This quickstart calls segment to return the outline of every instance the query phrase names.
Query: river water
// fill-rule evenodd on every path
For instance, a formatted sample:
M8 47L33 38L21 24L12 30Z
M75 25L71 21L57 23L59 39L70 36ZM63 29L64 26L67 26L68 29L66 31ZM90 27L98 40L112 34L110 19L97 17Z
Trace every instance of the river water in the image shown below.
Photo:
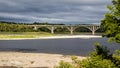
M108 44L107 38L91 38L87 39L77 38L69 38L67 39L40 39L24 40L0 40L0 50L3 51L17 51L26 52L41 53L59 54L66 55L76 55L83 56L87 56L89 52L91 52L94 48L94 46L93 46L95 42L99 42L101 45L109 47L107 48L111 50L111 52L112 52L117 49L119 49L120 51L120 44L114 43L115 42L109 43Z

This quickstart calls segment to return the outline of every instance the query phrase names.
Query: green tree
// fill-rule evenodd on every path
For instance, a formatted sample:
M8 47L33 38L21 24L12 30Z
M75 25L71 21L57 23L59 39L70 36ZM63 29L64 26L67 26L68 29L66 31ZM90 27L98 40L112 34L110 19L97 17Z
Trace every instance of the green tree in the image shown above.
M101 25L103 28L104 30L105 28L106 34L105 32L105 36L110 38L110 41L117 41L115 42L120 43L120 0L113 0L112 3L112 5L108 5L107 8L110 10L105 14L105 18L100 22L102 22Z

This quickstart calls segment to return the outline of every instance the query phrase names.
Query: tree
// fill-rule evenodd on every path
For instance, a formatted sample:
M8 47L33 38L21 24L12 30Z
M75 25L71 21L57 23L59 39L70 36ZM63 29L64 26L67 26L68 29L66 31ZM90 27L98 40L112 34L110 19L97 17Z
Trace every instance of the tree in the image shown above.
M105 14L105 18L101 21L102 23L101 22L101 27L103 27L104 28L106 33L105 32L105 36L110 38L110 41L114 41L118 43L120 43L120 0L113 0L112 3L112 5L109 5L106 7L110 10Z

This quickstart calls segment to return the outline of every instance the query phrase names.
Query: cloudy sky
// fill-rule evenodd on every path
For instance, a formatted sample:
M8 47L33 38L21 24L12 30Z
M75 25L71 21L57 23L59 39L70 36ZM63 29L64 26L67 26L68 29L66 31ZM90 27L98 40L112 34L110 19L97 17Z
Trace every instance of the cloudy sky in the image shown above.
M111 0L0 0L0 21L5 21L18 22L31 23L35 22L39 22L43 23L41 22L57 23L74 24L93 24L100 23L99 21L104 17L104 13L107 11L106 6L107 5L111 3Z

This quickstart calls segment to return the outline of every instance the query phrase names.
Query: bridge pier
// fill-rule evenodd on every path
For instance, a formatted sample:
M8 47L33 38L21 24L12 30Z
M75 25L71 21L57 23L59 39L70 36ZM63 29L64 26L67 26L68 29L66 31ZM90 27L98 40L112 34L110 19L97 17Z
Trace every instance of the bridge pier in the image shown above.
M76 28L73 26L70 26L66 27L70 32L71 36Z
M47 27L51 32L51 34L54 34L54 30L57 28L53 26L47 26Z
M92 35L95 35L95 31L99 29L100 27L101 26L96 26L92 25L94 26L87 26L88 29L92 31Z
M35 25L34 28L34 30L37 30L38 29Z
M51 27L51 33L54 34L54 32L55 28L53 27Z

